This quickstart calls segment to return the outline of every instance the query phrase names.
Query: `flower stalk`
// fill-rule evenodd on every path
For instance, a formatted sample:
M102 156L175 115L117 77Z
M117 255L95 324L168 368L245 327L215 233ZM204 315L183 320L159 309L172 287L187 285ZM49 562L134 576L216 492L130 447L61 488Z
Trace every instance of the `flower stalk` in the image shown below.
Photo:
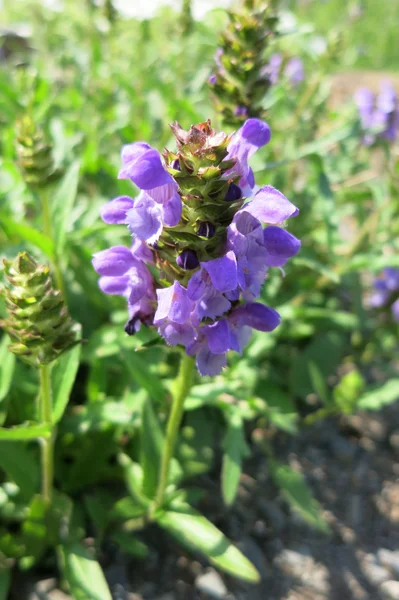
M40 438L41 452L42 476L42 496L49 502L51 502L53 485L54 469L54 431L51 431L50 438ZM51 425L52 419L52 398L50 365L43 365L39 367L40 379L39 412L41 424Z
M178 433L184 411L184 402L190 390L192 383L195 364L194 358L182 353L178 376L175 381L173 392L172 406L168 422L164 447L162 456L158 487L155 500L155 504L158 506L162 505L167 487L170 470L170 466L174 453Z

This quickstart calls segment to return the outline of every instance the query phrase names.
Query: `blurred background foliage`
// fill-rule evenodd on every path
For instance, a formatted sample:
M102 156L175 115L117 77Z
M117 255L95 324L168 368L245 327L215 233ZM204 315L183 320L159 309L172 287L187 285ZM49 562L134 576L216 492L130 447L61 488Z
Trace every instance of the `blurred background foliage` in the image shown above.
M19 432L13 438L5 430L36 419L37 374L8 353L5 336L0 346L0 473L0 559L3 565L24 570L44 563L54 565L45 550L60 543L60 521L69 521L59 564L64 566L64 575L73 591L79 566L89 560L81 541L94 531L98 550L108 537L137 558L148 554L147 546L130 532L140 528L137 500L130 492L135 486L129 460L138 461L149 471L148 456L157 455L168 408L170 383L176 373L178 352L159 344L156 335L144 328L131 339L122 331L126 316L124 301L101 294L91 262L93 252L130 240L123 228L106 226L99 217L101 204L116 196L133 193L132 184L117 179L121 145L144 139L160 150L173 144L169 123L177 119L184 128L211 117L214 128L224 128L208 85L219 37L228 22L224 9L211 10L202 21L192 21L188 12L161 6L151 19L126 18L108 2L66 0L53 8L33 0L3 0L0 6L0 226L1 255L10 259L26 248L41 262L58 265L71 317L82 325L83 344L61 359L52 372L58 426L55 475L58 493L47 518L38 498L39 465L37 445ZM360 124L352 96L358 80L350 75L364 69L368 84L377 90L381 71L397 85L399 3L388 0L296 1L280 2L280 23L265 56L265 65L274 51L303 59L306 78L295 88L282 79L261 100L272 130L272 141L253 161L257 184L273 184L301 209L289 230L302 240L301 253L287 265L285 276L277 269L270 271L261 299L282 313L282 325L272 334L255 333L243 357L233 356L224 376L196 381L188 399L178 452L179 471L176 481L187 481L185 496L201 497L200 490L190 487L190 477L221 469L223 498L228 506L234 501L243 462L251 451L269 458L273 478L295 510L316 527L327 530L317 505L312 502L304 480L273 457L273 436L294 434L325 416L379 408L398 399L398 327L387 305L375 310L368 305L374 280L387 267L399 268L399 149L379 139L372 147L362 146ZM53 165L42 187L29 180L18 147L22 137L40 159L41 143L51 147ZM28 118L39 132L39 143L32 132L18 133ZM108 598L102 581L94 571L101 600ZM43 221L43 194L49 209L49 223ZM44 524L40 531L28 524L34 519Z

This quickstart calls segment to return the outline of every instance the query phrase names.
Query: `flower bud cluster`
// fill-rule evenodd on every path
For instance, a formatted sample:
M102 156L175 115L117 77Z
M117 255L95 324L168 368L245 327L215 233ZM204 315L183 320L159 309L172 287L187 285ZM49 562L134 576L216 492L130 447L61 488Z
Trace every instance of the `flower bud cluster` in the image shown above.
M35 366L47 364L53 361L77 343L77 332L60 292L53 288L49 267L38 265L27 252L21 252L14 261L4 260L5 275L9 285L3 291L9 316L0 323L12 340L9 350L18 355L27 362Z
M277 3L263 0L244 0L237 8L228 12L229 22L220 37L218 49L215 56L215 67L209 79L209 84L213 92L217 108L220 112L225 123L235 126L242 124L248 117L264 118L265 112L262 106L262 101L273 82L265 71L265 53L275 35L278 21L275 8Z
M47 141L43 131L36 127L35 123L27 114L17 125L18 130L16 147L18 158L18 163L27 184L35 187L39 187L45 185L53 178L55 171L52 153L52 145Z
M174 151L166 150L162 156L144 141L130 144L122 148L122 167L118 177L131 180L141 191L135 199L125 196L117 197L102 208L102 218L108 224L125 224L134 238L131 248L116 246L97 253L93 259L94 268L101 276L99 284L104 293L125 296L130 314L125 330L131 335L143 324L155 326L168 344L184 346L188 354L196 356L197 366L201 374L216 375L226 363L226 353L230 350L242 351L253 329L270 332L280 323L277 311L253 301L258 297L269 267L281 267L299 251L300 242L282 227L286 220L299 214L297 208L272 186L264 186L256 191L253 171L248 163L249 157L270 141L270 129L266 122L250 118L236 133L229 135L213 130L209 121L192 126L187 132L176 123L172 125L177 147Z

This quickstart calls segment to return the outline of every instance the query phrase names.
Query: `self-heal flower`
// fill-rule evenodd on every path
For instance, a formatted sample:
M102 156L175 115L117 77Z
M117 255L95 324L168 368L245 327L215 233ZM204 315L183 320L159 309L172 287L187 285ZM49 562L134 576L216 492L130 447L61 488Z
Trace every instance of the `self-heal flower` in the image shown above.
M392 85L388 81L381 84L380 92L377 96L369 88L360 88L355 92L354 99L358 109L360 122L363 133L362 142L367 145L371 145L379 138L385 139L389 142L395 141L399 131L399 99Z
M370 296L368 302L371 307L380 309L383 308L390 307L392 315L395 321L399 322L399 269L390 267L384 269L377 279L373 283L373 291Z
M99 286L106 294L124 296L128 305L129 317L124 330L133 336L143 324L155 327L169 346L183 346L188 354L195 357L199 372L204 375L216 375L227 363L226 355L230 350L242 353L254 329L268 333L278 326L280 318L275 310L256 301L269 268L284 266L299 250L300 242L284 228L287 220L298 215L298 209L280 192L271 186L263 186L253 195L256 181L249 162L254 153L269 143L271 135L268 124L256 118L247 120L232 136L213 130L209 121L184 130L177 122L171 126L176 139L176 150L166 150L162 156L144 142L126 145L122 152L123 167L120 175L131 179L140 189L138 197L120 196L106 204L101 213L104 221L111 224L124 224L133 238L132 247L116 246L93 255L93 266L100 275Z

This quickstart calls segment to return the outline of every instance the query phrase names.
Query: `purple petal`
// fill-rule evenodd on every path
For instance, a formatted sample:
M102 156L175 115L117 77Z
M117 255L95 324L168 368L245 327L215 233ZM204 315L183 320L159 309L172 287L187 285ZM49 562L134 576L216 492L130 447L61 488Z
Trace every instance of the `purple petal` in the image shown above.
M389 290L394 291L399 290L399 269L390 267L388 267L384 269L384 275L387 287Z
M137 262L135 266L130 269L129 273L131 292L130 291L129 301L132 305L137 302L146 294L153 288L152 276L150 272L145 265L141 262Z
M160 186L173 182L171 175L164 169L159 152L151 148L147 149L141 148L137 151L130 152L133 158L124 164L118 175L118 179L125 179L130 178L141 190L151 190Z
M273 267L280 267L284 265L290 257L295 256L300 249L301 243L297 238L284 229L274 226L269 226L263 230L264 243L267 253L267 265Z
M195 301L201 298L205 292L208 286L206 279L208 278L207 274L202 269L194 273L191 277L188 283L187 288L188 296L191 300Z
M216 290L223 292L227 292L236 288L237 286L237 264L235 255L233 251L229 251L225 256L214 260L202 263L202 267L206 270L210 277L212 284Z
M142 156L146 152L152 148L148 143L144 142L135 142L130 144L125 145L122 147L121 156L122 164L125 165L132 161L136 160Z
M173 197L177 192L178 187L176 183L172 179L172 182L160 186L152 189L146 190L147 194L158 203L164 205L173 198Z
M129 275L117 277L106 276L99 278L99 286L102 291L107 294L114 295L125 295L129 287Z
M195 329L189 324L168 323L160 326L159 331L162 336L169 345L175 346L180 344L186 347L191 345L195 340Z
M296 216L299 212L297 208L280 192L272 186L268 185L261 188L257 193L252 201L245 205L241 210L249 213L264 223L275 225L283 223L288 218Z
M388 114L392 113L395 109L396 105L396 93L392 85L388 82L384 82L381 87L381 91L377 98L376 104L377 108L384 112L384 113Z
M226 365L227 363L225 355L221 354L217 355L213 354L208 348L202 348L197 355L196 362L198 370L201 375L205 375L214 376L219 374Z
M215 323L215 324L204 327L203 329L206 336L209 348L212 353L217 354L223 354L231 349L230 330L229 325L227 319L222 319Z
M298 57L292 57L288 62L285 69L285 74L289 80L292 85L297 85L303 81L304 77L304 69L302 60Z
M167 226L172 227L176 226L179 222L181 217L182 211L182 202L180 196L176 191L166 204L164 206L164 221Z
M109 224L121 224L125 223L126 215L127 211L133 207L133 199L127 196L120 196L111 201L104 205L101 209L101 217L103 221Z
M154 261L153 254L150 248L146 245L147 244L138 238L135 238L131 247L131 251L134 257L138 260L147 263L152 264Z
M158 204L146 194L142 192L136 200L132 209L128 211L125 222L128 226L129 230L141 240L145 240L151 244L157 241L162 232L163 224L163 211L162 206Z
M94 254L92 262L94 268L100 275L109 276L115 276L124 275L135 263L131 250L124 246L115 246Z
M237 308L230 317L233 323L237 323L241 326L248 326L260 331L269 332L275 329L280 323L280 315L273 309L259 303L248 303Z
M154 319L155 324L160 323L167 318L173 322L183 324L190 320L190 314L194 306L187 294L187 290L176 281L168 288L157 289L156 291L158 299L158 307Z
M221 294L213 294L203 296L198 302L197 307L197 312L199 320L201 320L206 317L207 318L215 319L216 317L221 316L229 310L232 304Z

